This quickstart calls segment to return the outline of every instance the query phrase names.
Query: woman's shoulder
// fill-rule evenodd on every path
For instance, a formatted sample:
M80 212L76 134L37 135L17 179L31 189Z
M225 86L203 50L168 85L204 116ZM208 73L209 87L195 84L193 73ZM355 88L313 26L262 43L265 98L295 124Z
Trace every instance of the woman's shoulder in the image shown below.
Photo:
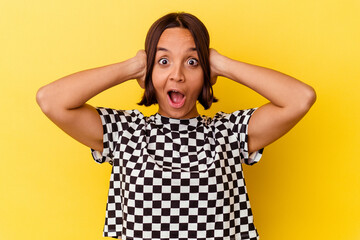
M220 111L215 114L213 118L214 119L218 120L221 119L227 119L235 117L250 116L254 113L257 108L248 108L250 109L235 110L237 111L227 113L227 112Z
M139 124L147 119L144 115L143 113L136 109L128 110L124 110L105 107L97 107L96 109L98 112L102 120L103 124L107 124L114 125L112 124L120 125L121 129L125 129L130 124Z
M128 110L117 109L113 108L105 107L96 107L97 111L101 114L99 115L119 115L135 117L144 117L143 113L136 109Z

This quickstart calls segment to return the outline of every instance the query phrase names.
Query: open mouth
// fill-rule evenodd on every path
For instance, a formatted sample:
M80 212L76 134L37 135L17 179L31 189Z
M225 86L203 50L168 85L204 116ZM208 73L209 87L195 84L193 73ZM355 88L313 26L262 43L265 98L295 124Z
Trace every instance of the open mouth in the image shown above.
M185 102L185 95L178 91L174 90L170 90L169 92L168 90L168 99L171 106L175 108L179 108L183 106Z

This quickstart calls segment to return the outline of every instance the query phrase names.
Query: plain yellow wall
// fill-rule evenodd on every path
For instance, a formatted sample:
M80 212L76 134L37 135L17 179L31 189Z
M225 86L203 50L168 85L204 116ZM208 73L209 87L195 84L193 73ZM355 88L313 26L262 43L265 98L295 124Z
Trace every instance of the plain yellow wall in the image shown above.
M9 1L0 0L0 9L1 136L0 197L0 240L31 239L37 240L54 239L101 239L105 215L110 165L98 165L92 159L88 148L76 142L62 132L42 114L35 101L35 94L39 87L68 74L85 69L121 61L133 56L139 48L143 48L145 35L151 24L159 17L171 11L187 11L199 17L207 26L211 36L211 47L228 56L243 61L279 70L295 77L314 87L317 92L318 100L305 118L283 138L267 147L261 162L251 167L245 167L245 173L256 224L262 240L289 240L320 239L349 240L360 239L360 176L359 172L360 74L359 58L360 54L360 2L356 0L308 0L298 1L276 0L272 1L224 0L189 1L91 0L84 1L56 0ZM245 87L222 77L215 86L215 95L221 100L210 109L201 113L211 115L220 110L229 112L239 109L259 106L267 101L263 98ZM137 108L147 114L155 113L156 109L136 106L142 92L133 80L104 92L90 101L92 105L128 109Z

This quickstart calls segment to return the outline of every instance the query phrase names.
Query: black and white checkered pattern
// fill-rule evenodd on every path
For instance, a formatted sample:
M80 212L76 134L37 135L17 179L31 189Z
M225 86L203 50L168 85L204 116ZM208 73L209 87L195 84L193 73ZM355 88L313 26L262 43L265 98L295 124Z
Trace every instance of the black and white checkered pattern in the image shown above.
M253 218L242 170L242 163L251 164L256 163L261 158L262 149L249 157L247 142L247 127L250 118L255 109L237 111L231 114L219 113L212 119L204 116L188 119L173 119L156 114L146 118L138 110L122 111L104 108L97 108L103 123L104 139L104 149L102 154L96 151L92 151L94 159L99 163L109 162L113 165L110 183L104 231L104 236L116 238L120 237L124 240L140 240L173 239L194 240L229 239L233 240L246 239L260 239L253 223Z

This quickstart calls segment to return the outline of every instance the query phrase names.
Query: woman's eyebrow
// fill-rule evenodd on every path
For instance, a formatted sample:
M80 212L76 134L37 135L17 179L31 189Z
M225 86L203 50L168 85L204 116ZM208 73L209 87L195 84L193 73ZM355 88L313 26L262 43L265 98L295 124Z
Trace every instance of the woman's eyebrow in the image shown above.
M163 47L157 47L157 51L162 51L169 52L169 50ZM196 48L190 48L186 51L188 52L192 51L196 51Z
M165 52L170 51L165 48L161 47L157 47L157 50L155 51L167 51Z

